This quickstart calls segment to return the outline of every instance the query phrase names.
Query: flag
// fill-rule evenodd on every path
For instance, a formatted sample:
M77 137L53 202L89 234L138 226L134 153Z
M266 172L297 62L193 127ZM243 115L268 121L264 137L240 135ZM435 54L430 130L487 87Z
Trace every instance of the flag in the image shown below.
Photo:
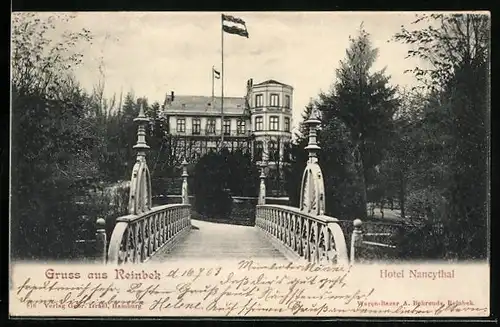
M214 76L216 79L220 79L220 72L218 71L214 68L213 67L213 72Z
M227 33L232 34L243 36L248 38L249 36L246 26L246 25L245 21L240 18L234 17L235 16L226 15L222 14L222 27L223 31ZM224 24L228 22L233 23L237 25L230 25Z

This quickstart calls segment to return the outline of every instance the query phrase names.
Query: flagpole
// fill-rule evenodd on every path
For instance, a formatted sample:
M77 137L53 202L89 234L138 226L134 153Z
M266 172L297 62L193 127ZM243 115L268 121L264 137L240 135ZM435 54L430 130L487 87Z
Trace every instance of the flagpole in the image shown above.
M212 105L214 105L214 66L212 66Z
M221 148L222 148L224 140L224 132L223 128L224 124L224 106L223 108L224 102L224 38L223 21L223 17L221 13Z

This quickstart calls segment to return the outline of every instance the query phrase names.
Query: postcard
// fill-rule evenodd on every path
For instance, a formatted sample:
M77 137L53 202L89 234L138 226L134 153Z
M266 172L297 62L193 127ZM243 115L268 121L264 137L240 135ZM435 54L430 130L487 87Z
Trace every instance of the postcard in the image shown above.
M464 12L13 12L11 22L11 179L9 312L11 318L44 317L163 317L396 318L482 318L490 316L489 142L490 100L490 13Z

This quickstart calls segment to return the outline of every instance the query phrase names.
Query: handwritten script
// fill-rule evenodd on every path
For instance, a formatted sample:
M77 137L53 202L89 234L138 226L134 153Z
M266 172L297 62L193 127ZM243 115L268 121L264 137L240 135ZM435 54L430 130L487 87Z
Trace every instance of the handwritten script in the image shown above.
M458 299L449 294L448 298L418 298L402 289L397 294L389 294L386 290L391 281L377 282L367 274L364 280L371 278L372 282L359 282L360 272L353 274L352 267L288 263L289 264L259 263L249 260L243 260L231 265L185 265L162 267L150 267L146 265L113 266L47 266L29 270L18 268L19 274L14 271L15 282L11 289L11 298L16 308L25 315L64 315L69 316L110 314L123 315L220 316L354 316L358 315L375 316L421 316L488 315L489 308L468 298Z

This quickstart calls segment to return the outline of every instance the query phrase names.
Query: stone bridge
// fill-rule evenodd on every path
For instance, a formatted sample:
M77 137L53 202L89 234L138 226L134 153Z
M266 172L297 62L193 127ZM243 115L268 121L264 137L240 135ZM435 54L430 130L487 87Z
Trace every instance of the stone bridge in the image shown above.
M384 223L371 223L370 233L363 232L364 223L360 220L344 221L325 215L325 191L322 172L316 155L320 148L317 143L317 128L320 123L314 109L306 123L309 127L309 141L306 147L309 157L302 177L301 188L300 207L266 204L266 190L264 166L261 171L259 196L254 227L213 223L191 219L191 211L188 194L187 173L187 162L183 161L182 203L157 206L152 206L150 173L146 161L146 152L149 147L146 143L145 134L145 127L148 121L141 106L140 114L134 121L138 122L138 140L134 147L137 151L137 158L132 172L129 201L129 214L118 218L111 237L108 242L104 228L104 219L99 219L96 240L99 261L103 263L118 264L127 264L181 260L197 258L204 259L272 259L276 261L304 261L325 264L351 264L359 259L366 249L393 250L396 246L387 242L397 227Z

